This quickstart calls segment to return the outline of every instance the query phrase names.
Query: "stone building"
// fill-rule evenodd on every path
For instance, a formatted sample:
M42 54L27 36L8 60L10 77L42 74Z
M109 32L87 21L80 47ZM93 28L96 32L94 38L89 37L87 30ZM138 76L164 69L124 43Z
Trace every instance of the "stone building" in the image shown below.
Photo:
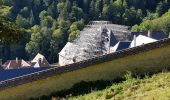
M45 67L49 67L50 65L46 59L42 54L38 53L35 57L31 62L32 66L35 68Z
M79 36L78 37L78 38L71 42L68 42L59 54L59 65L61 66L89 59L95 57L110 53L111 52L110 49L116 45L119 41L129 41L130 39L130 34L129 27L127 26L113 24L109 21L92 21L87 25L86 25L84 29L81 31Z

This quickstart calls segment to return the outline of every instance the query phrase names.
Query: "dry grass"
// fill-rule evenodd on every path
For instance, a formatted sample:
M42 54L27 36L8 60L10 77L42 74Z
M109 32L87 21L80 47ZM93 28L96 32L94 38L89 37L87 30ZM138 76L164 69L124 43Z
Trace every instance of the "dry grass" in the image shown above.
M127 80L122 82L123 83L114 84L110 87L104 90L98 91L94 91L89 94L82 95L74 97L67 98L70 100L106 100L108 99L115 100L113 99L118 100L170 100L170 73L158 73L160 74L156 74L151 77L145 77L144 79L134 78L130 77L130 74L127 78Z

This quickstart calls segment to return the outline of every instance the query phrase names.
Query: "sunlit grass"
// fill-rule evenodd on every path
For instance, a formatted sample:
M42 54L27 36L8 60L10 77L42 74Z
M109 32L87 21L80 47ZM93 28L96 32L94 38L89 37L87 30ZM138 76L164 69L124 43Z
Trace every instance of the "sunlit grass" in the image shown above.
M129 73L126 79L128 80L122 82L122 83L115 84L115 83L111 86L106 89L99 91L93 91L89 94L87 94L79 96L71 97L67 99L72 100L105 100L110 99L115 100L113 99L120 100L124 99L127 100L147 100L155 100L153 99L160 100L169 100L170 98L170 73L158 73L160 74L156 74L151 77L148 77L148 76L142 79L130 77Z

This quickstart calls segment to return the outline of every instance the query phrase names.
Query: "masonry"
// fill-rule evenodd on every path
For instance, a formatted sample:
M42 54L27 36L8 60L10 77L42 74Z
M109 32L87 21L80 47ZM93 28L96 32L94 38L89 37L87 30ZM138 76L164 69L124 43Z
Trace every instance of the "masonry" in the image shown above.
M10 80L4 81L0 83L0 100L23 100L38 96L47 95L53 92L54 92L71 88L73 85L82 81L87 81L108 80L112 80L124 74L124 72L128 70L133 72L134 73L148 73L160 71L164 69L170 69L170 39L166 39L133 48L127 49L106 55L80 62L60 67L56 68L52 68L47 70L16 78Z

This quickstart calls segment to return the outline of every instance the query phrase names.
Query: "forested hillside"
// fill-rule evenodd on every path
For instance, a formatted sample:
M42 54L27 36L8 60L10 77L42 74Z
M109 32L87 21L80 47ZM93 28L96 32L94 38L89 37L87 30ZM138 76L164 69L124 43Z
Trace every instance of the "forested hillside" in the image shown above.
M78 36L80 31L82 30L84 25L88 23L88 21L93 20L107 20L111 21L116 24L128 25L131 26L135 25L135 28L132 28L136 31L143 31L149 28L143 29L134 24L139 24L144 21L144 22L150 20L158 18L168 11L170 5L170 1L166 0L2 0L4 6L10 9L9 12L3 15L13 20L18 25L23 28L26 32L25 31L23 39L21 40L18 45L11 44L11 46L3 46L3 48L0 48L2 59L10 59L16 56L20 58L31 58L39 52L43 54L52 63L57 62L58 58L58 53L63 47L67 41L72 41ZM159 30L159 27L155 28Z
M170 31L170 9L168 12L164 14L160 17L152 19L148 19L144 20L141 24L137 25L135 25L132 27L132 31L146 31L150 29L156 31L162 31L168 34Z

